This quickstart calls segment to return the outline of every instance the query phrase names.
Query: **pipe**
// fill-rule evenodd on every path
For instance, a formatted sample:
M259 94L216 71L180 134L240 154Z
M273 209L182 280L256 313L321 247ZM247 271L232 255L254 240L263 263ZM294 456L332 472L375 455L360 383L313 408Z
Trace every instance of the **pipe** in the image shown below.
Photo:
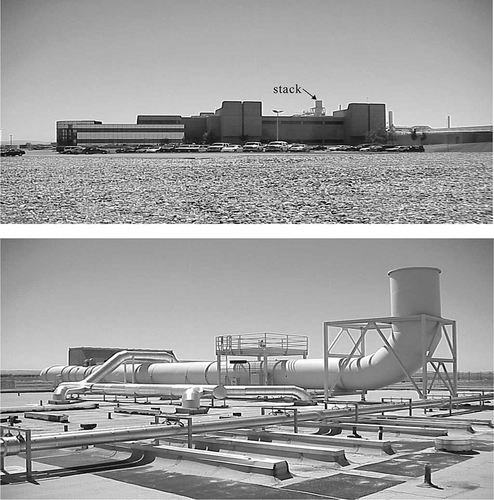
M161 352L152 352L135 349L129 349L116 353L112 356L99 367L99 369L89 374L84 380L85 383L93 383L100 382L106 376L114 371L119 366L129 360L133 360L138 361L142 360L147 361L152 361L161 360L173 363L177 361L173 354Z
M419 314L426 314L441 317L440 305L439 268L412 267L389 271L391 291L391 305L392 317L398 318L392 322L392 330L388 342L408 373L415 373L422 365L422 326ZM352 359L342 371L340 380L334 388L339 391L349 391L378 389L399 382L405 378L405 373L392 352L385 346L370 355ZM279 364L279 369L274 371L274 383L294 384L307 388L319 389L323 387L324 375L324 359L300 359L298 360L285 360ZM429 350L432 355L440 340L440 332L435 334L436 322L428 321L426 327L426 344L431 346ZM329 358L329 373L330 385L340 374L340 368L345 358ZM399 320L410 316L418 316L415 320Z
M225 398L225 392L221 386L203 385L205 386L195 386L188 384L172 384L168 385L162 384L117 384L96 384L76 385L66 391L66 396L68 393L89 394L97 394L144 397L161 396L166 396L179 398L183 396L184 392L193 389L199 389L204 393L209 393L219 400Z
M342 365L347 358L329 358L329 384L340 378L333 390L343 392L377 389L403 380L406 376L404 370L411 375L422 366L424 349L432 356L442 336L436 321L427 320L424 339L422 337L422 323L420 315L441 316L439 275L441 270L431 267L408 267L389 271L391 293L392 329L387 341L390 347L385 345L372 354L351 359L342 370ZM204 362L154 363L144 368L138 367L134 370L135 383L211 385L218 381L217 362ZM324 389L324 359L286 359L268 364L269 375L274 386L295 386L305 389ZM43 371L44 378L55 382L59 376L66 381L67 371L72 380L77 376L82 382L84 373L82 369L57 368L51 367ZM115 372L111 373L109 368L103 372L91 373L85 380L92 380L96 377L109 381L115 378ZM245 385L249 384L246 371ZM396 360L395 353L400 361Z
M173 384L130 384L126 383L120 384L90 384L82 382L64 383L56 391L60 400L65 400L69 394L73 393L80 394L96 394L130 396L153 396L157 397L162 396L166 396L182 398L187 394L187 398L201 390L201 397L204 393L210 394L217 399L222 399L230 397L253 396L291 396L303 401L311 401L312 399L306 390L293 386L231 386L209 385Z
M157 424L149 426L142 426L117 429L110 429L44 434L31 436L31 450L34 451L91 445L104 443L158 438L189 433L187 427L182 427ZM193 433L213 432L231 429L261 427L273 425L287 425L294 421L294 414L243 417L241 421L228 419L215 421L193 423ZM298 422L315 420L320 421L350 416L354 414L353 410L346 409L336 410L321 410L299 411L297 415ZM0 440L0 455L5 456L15 455L26 451L26 441L20 435L16 436L3 436ZM493 393L482 396L447 398L432 401L424 400L411 402L414 408L443 406L451 401L455 403L492 399ZM408 409L410 403L388 403L359 408L359 414L366 414L381 413L387 411L395 412L401 409Z
M171 353L134 349L127 349L116 353L102 364L93 369L74 370L75 367L66 367L71 375L77 379L77 375L85 377L79 382L70 382L60 384L53 393L53 401L65 401L68 393L81 392L91 384L99 382L109 375L113 373L115 369L123 365L129 360L136 361L166 361L169 363L177 362L176 357ZM130 372L134 381L137 370L141 370L144 366L139 364L138 369ZM53 366L41 372L42 376L50 372ZM64 368L60 373L62 376ZM127 371L124 371L125 376Z
M146 439L161 438L167 436L180 435L188 432L188 428L156 424L149 426L140 426L117 429L107 429L36 435L31 437L31 450L34 451L91 445L105 443L121 441L132 441ZM224 420L193 423L193 433L213 432L220 430L237 429L239 425L243 428L258 427L281 424L289 424L293 419L293 415L276 415L249 417L242 418L240 422L236 420ZM18 436L4 436L0 441L0 455L5 456L16 455L26 450L26 442ZM331 410L315 410L298 414L298 421L313 420L320 420L327 416L337 417L348 416L353 411L344 409L339 411ZM368 408L374 412L381 409L387 405L376 405L376 408ZM390 409L395 410L399 407L399 404L389 404Z
M303 401L312 401L311 397L307 391L299 387L293 386L224 386L226 393L226 397L259 396L291 396Z

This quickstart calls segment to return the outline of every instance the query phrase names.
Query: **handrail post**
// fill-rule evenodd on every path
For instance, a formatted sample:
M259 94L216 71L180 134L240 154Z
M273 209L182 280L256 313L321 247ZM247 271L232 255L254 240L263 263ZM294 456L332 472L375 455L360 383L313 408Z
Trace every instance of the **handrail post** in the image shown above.
M192 417L188 417L187 420L187 425L188 443L188 448L192 448Z
M31 438L31 430L30 429L26 430L25 429L26 437L26 475L28 480L32 480L32 459Z
M0 457L0 470L3 472L5 472L5 458L3 454L1 454ZM3 438L4 432L4 431L3 427L0 427L0 438Z

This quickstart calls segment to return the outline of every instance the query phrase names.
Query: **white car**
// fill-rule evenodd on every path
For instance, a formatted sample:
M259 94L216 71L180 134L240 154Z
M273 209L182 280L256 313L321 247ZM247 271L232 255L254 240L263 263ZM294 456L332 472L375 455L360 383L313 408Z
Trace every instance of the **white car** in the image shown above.
M210 146L208 147L206 151L209 152L221 152L225 146L226 147L230 145L227 143L217 142L219 143L214 143Z
M292 152L306 152L310 151L310 147L308 145L304 144L294 144L289 147L289 151Z
M284 141L271 141L266 147L265 151L268 152L284 152L288 151L288 143Z
M233 144L230 145L226 146L220 151L227 153L230 152L242 152L243 150L241 146Z
M188 152L186 153L195 152L199 152L201 147L200 145L194 143L192 144L182 144L175 148L174 151L180 153L181 153Z
M244 144L243 149L244 152L260 152L264 151L264 146L259 142L248 142Z

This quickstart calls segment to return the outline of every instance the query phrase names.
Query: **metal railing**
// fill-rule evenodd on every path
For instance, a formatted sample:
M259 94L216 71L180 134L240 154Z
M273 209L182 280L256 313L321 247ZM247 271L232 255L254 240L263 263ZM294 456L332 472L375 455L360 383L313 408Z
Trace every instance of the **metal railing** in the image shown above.
M273 353L277 355L301 355L306 356L308 353L308 337L304 336L278 333L252 333L248 334L219 336L215 337L216 355L262 355L267 352L269 354Z

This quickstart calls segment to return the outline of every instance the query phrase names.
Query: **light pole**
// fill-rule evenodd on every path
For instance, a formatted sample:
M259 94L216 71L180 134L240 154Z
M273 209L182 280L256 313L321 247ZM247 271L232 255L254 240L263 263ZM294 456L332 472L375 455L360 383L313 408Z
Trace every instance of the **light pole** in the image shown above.
M278 142L279 138L279 114L283 112L283 110L277 110L273 109L272 111L277 114L277 118L276 125L277 123L276 132L276 139Z

